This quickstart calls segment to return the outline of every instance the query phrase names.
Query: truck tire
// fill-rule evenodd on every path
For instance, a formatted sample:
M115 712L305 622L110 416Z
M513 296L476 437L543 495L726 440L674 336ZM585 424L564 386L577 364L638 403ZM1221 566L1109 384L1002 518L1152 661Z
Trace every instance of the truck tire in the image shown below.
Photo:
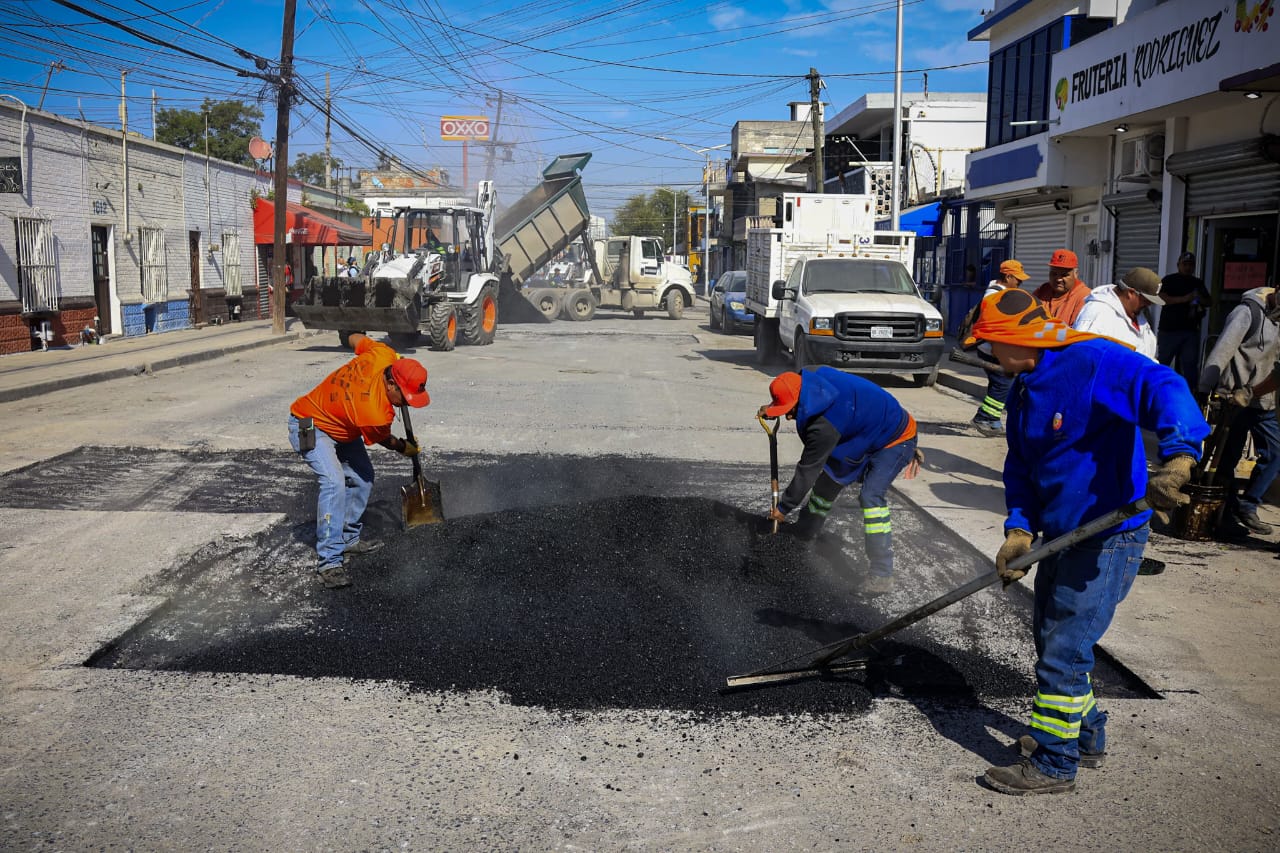
M482 288L475 305L465 307L461 309L460 337L463 343L474 345L488 345L493 343L495 337L498 317L497 310L497 301L495 285L490 284Z
M936 385L940 369L940 362L927 372L913 374L913 381L919 387L932 387Z
M431 305L429 311L429 327L431 342L431 349L437 351L452 351L456 346L458 334L458 319L456 310L453 304L446 302L439 302Z
M779 351L780 347L776 320L771 320L757 316L754 323L753 330L754 343L758 365L771 365L779 360Z
M793 346L792 358L794 371L798 373L804 370L809 365L804 335L800 329L796 329Z
M351 334L363 334L363 331L359 330L344 329L337 332L340 345L347 349L353 349L348 339Z
M596 308L596 300L590 291L585 289L571 291L566 295L562 312L566 320L584 322L593 319Z
M538 290L530 297L537 308L547 319L554 319L561 313L562 303L560 295L556 290L549 288L543 288Z
M420 331L414 331L412 332L392 332L388 333L388 337L394 349L410 349L415 347L419 344L420 338Z
M671 288L664 296L664 306L670 319L675 320L681 319L683 315L684 305L683 295L677 288Z

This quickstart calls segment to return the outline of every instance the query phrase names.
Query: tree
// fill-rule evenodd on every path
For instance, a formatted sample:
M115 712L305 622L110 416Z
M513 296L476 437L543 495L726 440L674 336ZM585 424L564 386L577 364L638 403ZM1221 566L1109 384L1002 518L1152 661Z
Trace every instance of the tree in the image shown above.
M298 155L289 170L290 176L314 185L323 186L325 182L325 158L323 152ZM333 157L331 161L331 169L335 171L341 169L343 164L340 159Z
M237 100L217 101L205 99L200 110L162 109L156 113L156 137L158 141L203 154L205 150L205 121L208 116L208 152L211 157L251 167L254 162L248 151L250 138L261 135L261 124L264 114L257 106Z
M660 237L669 251L674 252L677 247L687 247L687 211L689 204L689 193L669 190L663 188L648 194L638 194L627 199L622 206L615 211L612 227L613 233L623 236L647 236ZM675 240L672 239L673 204L675 213Z

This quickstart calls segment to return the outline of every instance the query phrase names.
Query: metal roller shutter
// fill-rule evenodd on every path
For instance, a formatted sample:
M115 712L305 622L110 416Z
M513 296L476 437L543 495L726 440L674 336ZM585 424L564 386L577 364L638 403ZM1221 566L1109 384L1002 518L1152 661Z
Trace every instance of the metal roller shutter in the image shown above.
M1242 142L1177 153L1165 161L1165 170L1187 181L1186 213L1189 217L1276 210L1280 205L1280 164L1268 159L1263 139L1259 138Z
M1067 245L1068 217L1065 213L1055 211L1037 215L1026 214L1015 217L1010 214L1009 218L1013 222L1012 257L1020 261L1029 277L1027 286L1038 286L1047 281L1049 260L1054 251Z
M1146 192L1138 194L1104 197L1103 202L1111 211L1115 219L1115 234L1113 254L1113 275L1111 281L1117 281L1133 267L1145 267L1159 271L1160 225L1160 209L1146 197Z

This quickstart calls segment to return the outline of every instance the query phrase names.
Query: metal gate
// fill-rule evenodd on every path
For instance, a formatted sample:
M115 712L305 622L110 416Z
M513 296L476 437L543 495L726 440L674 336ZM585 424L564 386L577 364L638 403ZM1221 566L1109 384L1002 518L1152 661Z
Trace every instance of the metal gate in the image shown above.
M1009 217L1013 223L1013 258L1021 262L1026 272L1030 277L1026 284L1036 286L1048 280L1049 259L1054 251L1067 245L1068 217L1066 213L1056 211L1046 214L1013 216Z
M1103 202L1111 211L1115 219L1112 281L1117 281L1126 273L1135 267L1146 267L1154 271L1159 271L1160 253L1160 208L1148 199L1146 191L1104 197Z
M1280 164L1267 159L1262 138L1179 153L1168 158L1164 164L1167 171L1187 181L1185 213L1189 216L1206 216L1239 213L1273 211L1280 207Z
M18 258L17 263L22 304L24 313L58 311L57 279L51 220L39 217L20 217L15 220Z

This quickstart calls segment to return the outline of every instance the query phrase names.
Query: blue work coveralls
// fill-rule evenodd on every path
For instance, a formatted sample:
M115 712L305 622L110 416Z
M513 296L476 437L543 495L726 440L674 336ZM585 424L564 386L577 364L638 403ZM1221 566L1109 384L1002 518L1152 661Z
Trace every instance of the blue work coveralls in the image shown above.
M1109 340L1090 340L1043 351L1037 367L1018 376L1009 397L1008 452L1004 472L1008 513L1005 530L1023 529L1052 539L1146 495L1147 469L1140 427L1156 433L1162 461L1183 453L1199 459L1201 443L1210 431L1184 380L1174 371ZM1104 753L1106 713L1099 711L1090 683L1094 647L1103 635L1136 576L1149 530L1149 510L1041 562L1035 576L1033 630L1038 657L1036 667L1037 689L1029 727L1039 746L1030 760L1042 773L1057 778L1074 778L1081 753Z

